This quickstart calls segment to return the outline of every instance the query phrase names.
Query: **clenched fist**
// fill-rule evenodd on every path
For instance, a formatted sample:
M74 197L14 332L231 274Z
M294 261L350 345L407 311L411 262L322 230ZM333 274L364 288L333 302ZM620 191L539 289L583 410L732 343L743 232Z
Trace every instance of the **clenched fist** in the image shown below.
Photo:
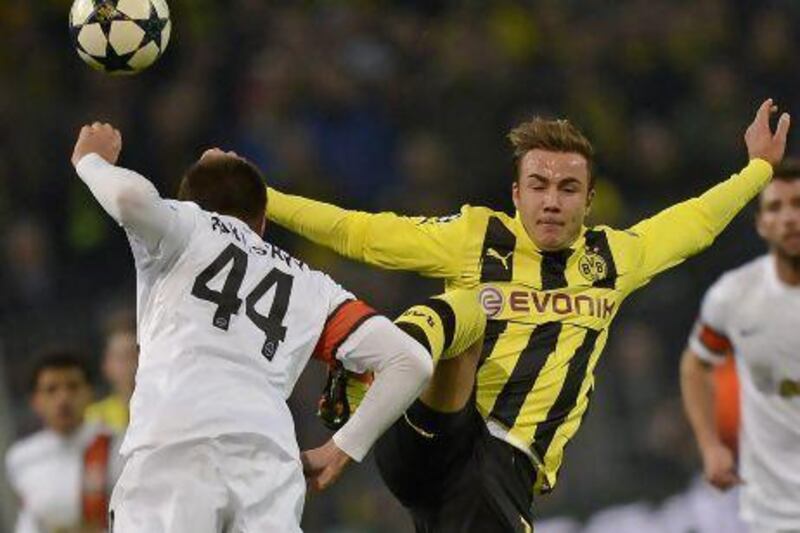
M75 145L71 160L74 167L86 155L92 153L96 153L112 165L117 162L122 146L122 138L120 132L109 124L103 124L96 122L92 124L82 127Z

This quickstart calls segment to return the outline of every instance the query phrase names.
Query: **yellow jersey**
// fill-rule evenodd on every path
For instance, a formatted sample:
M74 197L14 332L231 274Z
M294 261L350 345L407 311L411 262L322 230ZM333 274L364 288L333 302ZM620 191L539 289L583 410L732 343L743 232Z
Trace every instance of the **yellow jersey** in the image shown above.
M454 343L465 348L484 334L482 361L478 371L476 396L477 406L492 433L533 456L538 472L535 491L547 492L555 485L565 448L581 424L595 386L594 370L607 340L609 327L625 297L658 274L708 247L736 214L763 188L772 176L771 164L755 158L743 170L697 197L673 206L623 231L603 226L582 229L576 240L567 248L555 252L537 249L518 218L486 207L464 206L456 216L436 218L398 216L393 213L369 213L345 210L335 206L269 190L267 214L272 221L352 259L384 268L415 271L423 275L444 279L446 290L472 289L487 319L484 328L461 328L460 333L474 336ZM457 304L454 308L456 323L460 314Z
M90 405L85 414L85 419L90 422L99 422L118 433L123 434L128 426L129 420L129 410L128 403L115 394L111 394L104 399Z

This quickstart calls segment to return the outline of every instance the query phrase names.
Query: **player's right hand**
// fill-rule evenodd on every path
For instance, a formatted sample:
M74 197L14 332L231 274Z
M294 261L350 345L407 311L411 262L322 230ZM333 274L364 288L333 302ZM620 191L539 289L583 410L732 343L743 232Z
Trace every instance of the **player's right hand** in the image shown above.
M76 142L71 160L74 167L83 157L91 153L96 153L112 165L117 162L122 146L122 138L120 132L109 124L103 124L96 122L91 125L87 125L81 128L78 138Z
M744 137L750 159L760 158L769 162L773 167L782 161L785 149L787 135L790 125L790 114L783 112L780 117L774 135L770 126L770 114L777 112L777 106L773 105L773 101L771 98L764 101L757 111L755 118L746 131Z
M704 474L706 479L710 484L719 489L725 491L743 482L736 472L736 465L733 452L727 447L721 443L717 443L708 446L702 450L702 455L704 467Z
M320 492L326 489L334 483L343 472L347 465L351 462L351 458L336 445L335 441L331 438L328 442L321 447L306 451L301 453L301 458L304 474L306 478L309 489L315 492Z

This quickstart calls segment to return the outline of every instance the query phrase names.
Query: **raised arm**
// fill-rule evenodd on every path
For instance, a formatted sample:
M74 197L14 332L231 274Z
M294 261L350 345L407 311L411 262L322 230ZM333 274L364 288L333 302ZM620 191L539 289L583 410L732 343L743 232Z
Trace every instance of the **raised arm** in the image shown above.
M750 160L749 164L739 173L710 189L700 196L673 206L633 226L629 231L641 239L642 249L642 258L638 274L643 282L708 247L744 206L759 193L772 177L772 168L780 162L783 156L790 122L789 114L784 113L780 118L774 135L769 124L770 114L777 111L769 98L760 107L753 122L749 126L744 136Z
M145 244L150 251L157 249L166 235L179 239L181 235L177 212L162 199L151 182L134 171L115 166L122 146L122 139L120 133L110 125L95 123L90 126L84 126L81 130L73 152L72 161L80 178L84 181L105 211L128 231Z
M430 277L447 278L458 275L460 252L466 238L466 215L445 219L399 216L391 212L374 213L346 210L333 205L268 189L267 215L268 219L316 243L327 247L349 258L384 268L415 271Z

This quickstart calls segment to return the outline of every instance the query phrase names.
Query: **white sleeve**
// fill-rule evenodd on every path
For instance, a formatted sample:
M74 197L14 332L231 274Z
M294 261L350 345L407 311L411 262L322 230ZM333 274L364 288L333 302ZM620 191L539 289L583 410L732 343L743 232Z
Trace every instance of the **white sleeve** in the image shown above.
M37 533L39 530L35 519L25 507L20 491L18 478L19 472L18 461L17 459L19 450L15 444L9 450L6 455L5 460L6 471L8 483L17 499L18 511L14 532L17 533Z
M42 531L39 526L34 516L26 509L23 506L19 511L14 531L14 533L39 533Z
M12 445L6 453L5 458L5 464L6 478L9 485L18 496L19 494L19 485L18 470L16 458L18 451L17 445Z
M727 333L728 327L728 316L731 287L724 276L709 289L703 299L700 315L693 328L689 341L689 347L701 360L715 365L723 362L726 356L732 353L733 347Z
M140 242L144 245L148 252L153 255L160 250L179 247L186 242L192 226L181 221L177 208L161 198L152 183L134 171L112 165L96 154L92 153L83 157L76 166L77 173L87 185L104 210Z
M321 289L323 296L327 302L328 308L327 314L330 319L344 303L357 299L354 294L347 290L334 280L330 276L319 271L315 271L314 275L316 275L322 288Z
M430 355L424 347L403 332L384 316L373 316L356 329L339 348L337 356L348 367L371 369L376 373L375 379L359 407L351 418L333 437L338 447L357 461L361 461L375 442L386 429L400 417L405 410L419 395L434 371Z

